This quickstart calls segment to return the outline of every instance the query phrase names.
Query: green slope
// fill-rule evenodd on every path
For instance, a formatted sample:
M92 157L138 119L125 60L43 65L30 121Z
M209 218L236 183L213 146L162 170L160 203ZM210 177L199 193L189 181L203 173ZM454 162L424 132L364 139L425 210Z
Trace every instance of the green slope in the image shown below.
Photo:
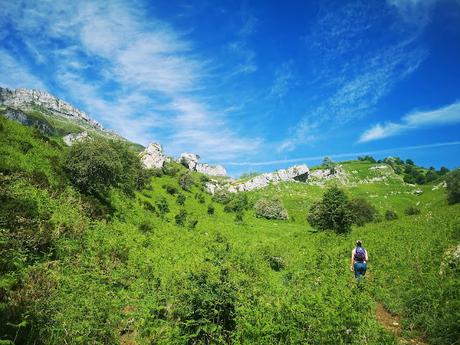
M377 300L402 317L407 338L421 333L433 344L450 344L456 341L459 331L459 272L452 268L439 275L443 253L460 241L460 205L446 206L443 187L433 190L433 185L422 186L424 193L417 196L396 177L384 182L359 183L373 174L372 164L357 162L345 163L345 169L358 172L345 191L349 196L365 196L382 212L392 208L400 215L398 220L369 224L345 236L313 231L305 220L310 205L321 198L325 188L298 183L287 183L248 193L249 200L277 196L281 198L290 215L289 221L272 221L256 218L252 209L244 213L243 221L235 222L235 216L203 191L199 174L194 174L195 184L189 192L182 189L177 181L184 168L174 164L175 176L158 173L143 190L130 197L114 188L109 195L110 211L74 190L61 167L67 149L58 138L48 138L31 129L0 118L0 268L0 338L20 344L116 344L189 344L204 343L267 344L396 344L396 339L379 325L374 315ZM363 290L358 290L349 270L349 256L354 242L359 236L370 253L370 273ZM422 211L419 216L405 216L403 211L409 205L418 205ZM176 225L176 217L183 210L188 214L183 226ZM184 205L178 204L175 189L186 198ZM214 214L207 214L210 203L216 208ZM160 212L166 201L170 212Z

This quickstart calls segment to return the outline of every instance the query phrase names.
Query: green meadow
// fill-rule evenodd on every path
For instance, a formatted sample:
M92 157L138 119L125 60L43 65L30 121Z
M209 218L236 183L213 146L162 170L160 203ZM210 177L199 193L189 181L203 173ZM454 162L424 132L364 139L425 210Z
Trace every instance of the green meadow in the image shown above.
M86 195L71 183L65 164L69 150L58 136L49 136L0 117L0 344L377 344L397 344L401 341L419 338L430 344L457 344L460 334L460 268L447 260L460 241L460 204L448 205L442 179L420 186L407 185L391 168L369 169L382 164L357 161L341 162L348 177L343 181L328 181L323 184L285 183L246 193L247 207L241 212L229 211L204 190L205 177L193 172L193 185L184 189L180 182L186 168L171 162L168 169L152 172L141 189L129 192L113 186L103 199ZM360 227L353 226L351 233L343 235L313 229L307 222L308 211L331 184L337 184L350 197L363 197L376 207L379 219ZM256 217L252 206L258 199L275 197L281 200L289 215L288 220L269 220ZM350 269L350 254L358 238L369 252L368 275L359 288ZM402 335L395 335L378 322L375 313L378 304L401 319ZM408 206L420 208L420 215L405 215ZM397 219L385 221L386 210L396 211Z

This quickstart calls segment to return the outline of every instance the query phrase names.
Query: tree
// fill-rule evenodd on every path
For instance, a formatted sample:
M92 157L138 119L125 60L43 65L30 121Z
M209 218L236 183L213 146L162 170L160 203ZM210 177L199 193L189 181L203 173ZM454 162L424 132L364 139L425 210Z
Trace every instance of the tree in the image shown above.
M321 201L310 208L310 212L307 218L308 222L315 228L322 230L332 230L338 233L346 233L350 232L353 221L353 217L351 213L347 196L342 190L335 186L333 186L325 192Z
M460 168L458 168L454 170L447 174L446 178L447 190L447 199L449 204L453 204L458 203L460 202Z
M137 154L132 151L126 143L99 139L91 139L76 143L70 148L65 160L65 169L73 185L79 189L82 193L95 196L99 198L104 198L111 187L118 187L128 194L132 194L134 190L143 187L148 176L142 166Z
M255 210L256 217L262 217L268 219L277 219L284 220L288 219L288 214L280 199L275 198L273 199L259 199L254 206Z
M322 167L329 170L330 172L330 174L335 174L336 170L336 163L329 157L324 157L324 158L322 162Z

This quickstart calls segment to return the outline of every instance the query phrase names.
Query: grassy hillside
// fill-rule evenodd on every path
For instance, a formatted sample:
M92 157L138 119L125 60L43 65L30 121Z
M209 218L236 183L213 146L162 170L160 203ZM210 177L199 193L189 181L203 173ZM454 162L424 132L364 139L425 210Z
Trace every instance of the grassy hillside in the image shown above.
M278 221L255 218L253 208L243 212L242 220L205 194L200 174L193 174L194 186L185 191L179 182L186 170L178 164L171 164L164 172L157 171L144 188L129 196L114 187L103 202L81 193L72 185L64 168L64 160L68 150L58 137L49 137L0 117L0 340L2 344L196 344L200 343L273 344L397 344L397 339L380 325L375 318L376 303L383 303L388 310L401 316L406 337L422 335L433 344L453 344L459 337L460 288L458 268L448 267L440 274L444 252L460 242L460 205L447 206L443 189L425 184L419 196L395 174L383 181L371 181L375 174L374 163L349 162L343 165L352 177L344 187L349 196L364 196L373 203L381 214L388 209L396 210L400 219L368 224L342 236L313 230L305 220L309 207L323 195L324 187L295 183L275 185L246 194L251 204L262 197L280 196L289 214L289 220ZM362 290L358 289L349 269L349 258L354 242L359 236L370 253L369 276ZM405 216L404 209L410 205L418 205L421 215Z

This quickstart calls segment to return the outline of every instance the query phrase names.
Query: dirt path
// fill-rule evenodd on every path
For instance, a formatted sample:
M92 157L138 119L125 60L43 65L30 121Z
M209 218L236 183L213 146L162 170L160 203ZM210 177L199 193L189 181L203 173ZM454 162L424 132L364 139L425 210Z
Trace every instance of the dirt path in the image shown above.
M420 337L410 339L402 338L401 333L401 321L399 317L391 314L386 310L382 304L377 303L376 314L376 318L379 323L388 331L394 333L400 343L400 344L417 345L430 345Z

